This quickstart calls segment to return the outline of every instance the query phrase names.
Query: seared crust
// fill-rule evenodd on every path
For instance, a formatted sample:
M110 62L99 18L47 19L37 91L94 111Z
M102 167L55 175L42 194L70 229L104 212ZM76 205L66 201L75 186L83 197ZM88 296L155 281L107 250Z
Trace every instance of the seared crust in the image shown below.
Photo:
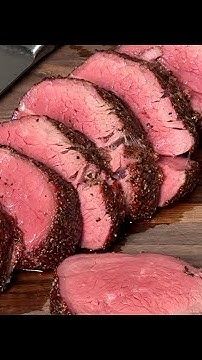
M117 182L115 182L109 188L109 186L106 182L102 184L102 191L106 202L107 214L109 214L112 223L110 231L108 235L108 237L104 245L98 250L106 250L115 242L116 242L119 234L120 224L123 223L125 216L125 210L123 206L124 201L123 198L123 194Z
M11 276L14 269L21 255L23 249L22 234L17 225L15 220L0 208L0 256L1 254L0 262L0 291L3 291L5 287L10 281Z
M152 146L147 139L146 134L137 118L135 116L124 102L111 92L107 91L96 86L94 86L101 97L110 104L111 112L116 113L123 125L122 137L124 135L122 142L124 145L124 153L125 157L134 157L135 153L137 162L135 167L130 166L130 178L131 186L139 190L139 194L135 191L136 194L131 202L131 207L128 212L133 219L133 220L140 219L149 219L154 213L158 205L160 193L160 189L163 179L163 174L156 161L157 157L153 150Z
M54 278L50 294L50 313L54 315L72 315L68 308L67 304L65 303L60 294L59 285L59 279L57 273L56 273Z
M40 170L46 174L49 181L54 184L56 190L57 202L57 207L55 216L49 233L45 241L32 251L28 252L25 250L17 265L17 269L46 270L51 270L57 267L61 261L62 261L68 256L74 254L80 243L82 231L82 217L80 211L80 204L77 192L70 183L67 182L55 172L44 165L6 146L0 146L10 150L15 156L19 156L37 166Z
M194 161L191 163L191 167L190 169L185 171L186 175L186 179L183 185L183 186L180 187L176 195L169 201L164 204L163 207L171 205L184 197L190 194L194 189L197 185L199 181L200 177L200 167L198 162Z
M75 145L70 148L74 149L79 151L84 157L87 161L96 165L100 171L99 173L97 174L101 176L101 171L104 170L108 176L111 174L110 170L107 163L103 157L102 157L100 152L96 145L82 133L79 131L72 129L66 125L55 120L51 119L47 117L50 122L68 138ZM99 176L97 179L99 180Z
M137 58L138 57L132 57L126 54L115 51L116 55L127 60L134 61L138 63L147 68L154 73L158 81L165 92L164 95L165 97L169 97L176 112L180 121L184 124L186 129L191 133L195 141L193 146L190 150L190 153L194 152L198 144L198 133L196 127L196 125L201 123L202 120L200 114L194 111L192 108L190 101L188 97L182 89L180 84L177 79L172 72L168 70L156 60L151 62ZM105 51L109 53L114 53L114 51Z

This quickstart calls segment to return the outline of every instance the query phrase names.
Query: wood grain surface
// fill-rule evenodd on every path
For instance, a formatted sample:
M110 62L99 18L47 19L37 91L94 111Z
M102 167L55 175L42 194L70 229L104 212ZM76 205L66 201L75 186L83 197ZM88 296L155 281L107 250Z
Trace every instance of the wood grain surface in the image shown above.
M182 201L175 206L158 211L154 218L149 222L125 225L119 240L114 250L129 253L137 253L143 251L148 251L161 253L178 256L188 261L195 266L202 267L202 177L198 186L192 195ZM46 58L16 84L5 96L0 99L0 119L4 120L9 119L12 113L17 106L20 98L31 86L45 77L58 75L67 76L74 68L80 64L97 49L106 49L110 46L74 45L70 46L63 46ZM53 275L53 273L25 272L15 274L8 289L4 293L0 295L0 314L49 314L49 296ZM197 157L202 165L202 152L200 151Z

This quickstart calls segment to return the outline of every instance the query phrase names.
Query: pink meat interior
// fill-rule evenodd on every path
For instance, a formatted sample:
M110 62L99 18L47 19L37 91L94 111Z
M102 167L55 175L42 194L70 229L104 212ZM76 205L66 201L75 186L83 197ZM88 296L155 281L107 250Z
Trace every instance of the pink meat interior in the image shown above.
M59 267L57 271L59 278L59 285L60 293L63 299L72 313L92 315L103 314L181 314L197 313L202 311L202 281L200 277L200 272L187 264L172 257L155 254L142 254L134 256L125 254L117 254L109 254L85 255L79 255L66 259ZM190 272L196 276L187 275L186 269Z
M17 156L13 155L7 149L0 149L0 201L8 213L16 219L19 227L22 231L24 235L24 242L28 251L36 247L45 240L49 231L55 215L56 207L56 194L55 187L47 181L47 176L41 172L38 168Z
M46 80L32 87L32 89L25 95L20 104L19 111L16 115L18 118L25 114L45 115L49 117L60 121L68 125L72 125L75 129L84 133L95 142L98 147L106 147L110 145L120 137L120 133L123 127L117 115L111 111L110 105L101 98L95 89L90 83L79 81L76 79L57 79L53 80Z
M104 88L112 91L126 102L139 118L149 137L155 149L159 154L172 156L182 154L188 151L194 145L194 140L190 134L185 128L183 122L179 120L169 98L165 94L154 74L148 69L136 62L122 58L117 54L104 52L100 53L99 52L92 56L82 65L73 72L74 77L91 81Z
M91 187L83 185L78 186L78 190L80 195L81 211L84 219L83 226L83 237L81 247L93 250L99 249L100 248L107 244L108 236L110 239L111 227L112 225L110 217L107 211L106 206L103 200L103 194L100 190L100 186L96 185Z

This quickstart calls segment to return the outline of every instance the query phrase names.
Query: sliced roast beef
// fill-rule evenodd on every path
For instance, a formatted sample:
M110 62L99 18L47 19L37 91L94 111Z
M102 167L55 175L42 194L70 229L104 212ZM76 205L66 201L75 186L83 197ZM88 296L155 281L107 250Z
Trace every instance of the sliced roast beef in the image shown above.
M178 157L174 158L170 157L161 157L158 163L162 171L164 176L164 180L161 187L161 193L160 195L159 206L162 207L169 205L180 199L186 195L187 195L194 189L197 184L199 180L199 173L200 171L198 162L189 159L184 157Z
M179 155L195 149L197 134L193 120L196 116L182 92L180 92L174 81L168 76L168 72L164 73L164 77L159 75L163 70L157 66L149 66L147 62L143 60L130 58L129 56L110 51L100 51L93 55L83 64L78 68L73 71L72 76L78 78L88 80L106 89L112 91L128 104L132 110L138 117L147 133L149 138L153 145L156 152L162 155L171 156Z
M159 62L168 69L171 70L181 83L185 91L186 91L190 98L193 108L201 113L202 113L202 45L142 45L144 46L136 45L123 45L117 48L119 52L129 54L127 55L138 57L145 60L152 61L157 61Z
M116 239L119 221L123 217L122 206L122 196L115 182L110 186L104 179L105 175L101 173L101 169L98 165L99 159L96 158L90 142L79 133L74 132L58 122L49 119L45 117L27 116L17 120L2 123L0 126L0 144L8 145L25 154L45 164L56 171L72 184L78 190L83 220L83 233L81 246L88 249L95 250L106 247L115 239Z
M23 235L24 251L21 259L18 265L19 268L38 269L42 270L55 268L66 256L74 253L78 246L81 237L82 225L78 196L74 188L55 173L44 166L20 155L11 149L6 147L0 147L0 199L3 206L10 216L16 219L18 225Z
M46 115L71 126L75 129L81 131L93 141L99 149L112 177L118 180L122 187L126 204L127 211L134 219L146 217L150 217L154 212L158 203L161 178L159 171L155 162L155 158L151 147L147 140L144 132L138 121L116 96L101 89L88 82L75 79L63 78L65 79L47 79L32 88L24 97L20 103L19 109L14 116L18 118L25 114L33 114Z
M0 210L0 291L3 291L5 287L10 281L11 276L14 269L20 258L23 249L22 234L16 223L14 219L1 209Z
M185 262L173 257L157 254L146 254L132 255L116 253L105 253L107 254L78 255L70 257L60 264L57 270L51 293L51 313L56 314L106 315L137 314L149 315L150 314L198 314L202 313L202 271L194 268Z

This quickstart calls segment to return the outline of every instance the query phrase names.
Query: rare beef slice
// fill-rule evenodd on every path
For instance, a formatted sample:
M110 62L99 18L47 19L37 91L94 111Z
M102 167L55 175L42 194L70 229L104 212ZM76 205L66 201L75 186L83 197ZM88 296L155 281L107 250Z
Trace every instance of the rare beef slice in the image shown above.
M81 238L82 224L78 195L72 186L61 178L54 172L50 170L40 163L37 163L7 147L0 146L0 200L2 205L9 215L14 218L23 236L23 252L18 264L18 268L29 269L36 269L40 270L53 269L65 258L75 252L78 247Z
M145 253L137 255L132 255L117 253L105 253L107 254L78 255L70 257L63 262L57 269L56 274L51 293L50 309L52 314L107 315L157 315L202 314L202 275L201 270L193 267L185 262L170 256Z

